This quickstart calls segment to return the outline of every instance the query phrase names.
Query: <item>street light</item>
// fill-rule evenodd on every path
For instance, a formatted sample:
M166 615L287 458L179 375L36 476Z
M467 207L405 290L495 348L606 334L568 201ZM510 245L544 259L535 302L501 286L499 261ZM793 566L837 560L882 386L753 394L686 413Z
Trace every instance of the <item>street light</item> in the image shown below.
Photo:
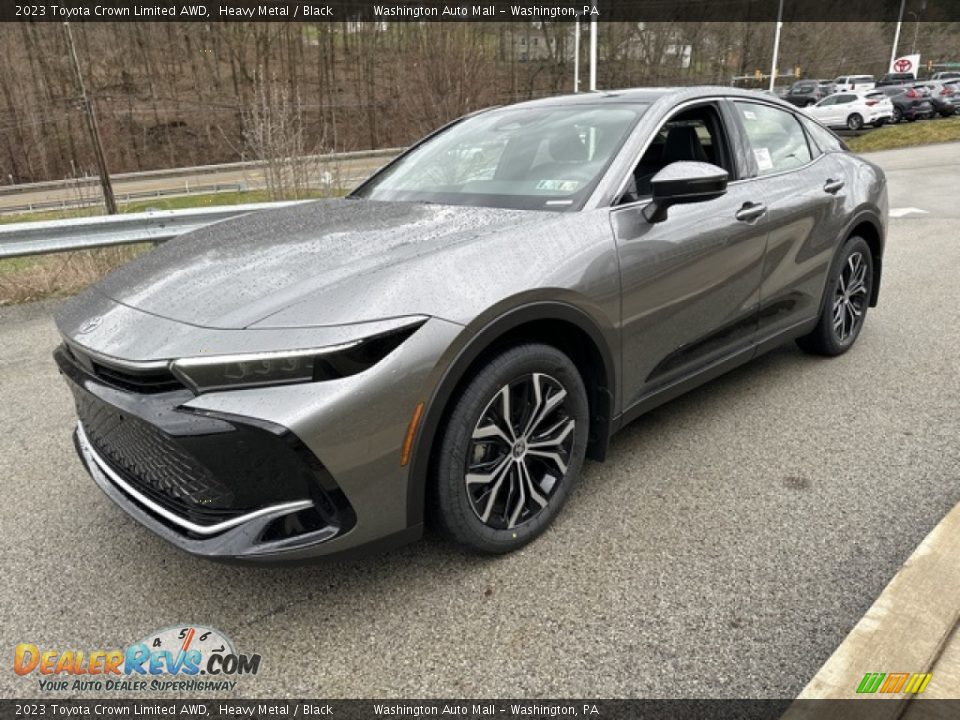
M918 38L920 19L920 15L926 8L926 0L921 3L920 9L917 13L912 11L907 13L915 18L915 30L911 53L915 55Z

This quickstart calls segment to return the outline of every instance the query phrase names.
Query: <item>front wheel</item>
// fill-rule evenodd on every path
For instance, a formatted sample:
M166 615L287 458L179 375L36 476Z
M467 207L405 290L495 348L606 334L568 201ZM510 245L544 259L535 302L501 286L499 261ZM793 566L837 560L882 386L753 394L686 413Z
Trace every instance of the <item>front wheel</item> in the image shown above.
M873 258L867 242L859 237L851 237L843 247L833 263L827 281L821 314L817 325L811 333L797 340L797 344L804 350L811 353L828 356L836 356L844 353L852 347L862 328L868 308L873 285Z
M902 111L898 108L894 108L892 116L892 124L896 124L900 123L903 119L903 115Z
M856 113L852 113L847 119L846 125L849 130L854 131L860 130L863 126L864 122L862 116Z
M543 344L528 344L512 348L495 357L470 380L453 406L439 445L431 496L431 511L436 524L450 539L475 551L498 554L518 549L541 534L559 512L579 475L585 455L589 428L588 400L582 379L574 363L560 350Z

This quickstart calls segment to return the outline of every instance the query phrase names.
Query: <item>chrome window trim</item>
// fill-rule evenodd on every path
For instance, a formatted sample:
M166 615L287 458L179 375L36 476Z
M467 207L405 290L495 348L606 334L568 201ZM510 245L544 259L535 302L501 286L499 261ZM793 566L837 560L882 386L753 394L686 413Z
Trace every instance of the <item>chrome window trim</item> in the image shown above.
M80 448L86 463L102 473L120 489L149 510L190 532L203 536L211 536L241 525L263 516L282 512L291 513L314 506L311 500L294 501L273 505L212 525L200 525L187 520L163 507L140 493L109 467L93 447L86 435L82 423L78 421L76 429Z

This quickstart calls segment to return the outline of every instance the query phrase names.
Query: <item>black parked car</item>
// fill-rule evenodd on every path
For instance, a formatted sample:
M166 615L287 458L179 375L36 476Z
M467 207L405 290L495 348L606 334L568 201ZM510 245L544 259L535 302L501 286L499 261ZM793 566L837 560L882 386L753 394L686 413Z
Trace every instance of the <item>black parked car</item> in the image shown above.
M888 96L894 106L892 122L897 123L905 119L911 122L920 119L933 117L936 112L933 105L928 98L923 97L921 93L915 89L900 85L883 87L876 93Z
M901 85L905 83L915 82L917 77L912 73L889 73L882 76L876 83L877 88L881 87Z
M828 81L812 80L802 80L794 83L783 98L786 101L798 107L806 107L815 104L828 95L821 84Z

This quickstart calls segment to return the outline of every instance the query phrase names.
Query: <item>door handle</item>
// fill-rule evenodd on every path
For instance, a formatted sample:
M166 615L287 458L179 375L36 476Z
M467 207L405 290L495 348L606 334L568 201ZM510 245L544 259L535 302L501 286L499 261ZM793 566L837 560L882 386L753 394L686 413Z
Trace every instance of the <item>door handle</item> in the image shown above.
M835 194L844 187L845 183L843 180L838 180L828 179L824 186L824 191L831 194Z
M760 217L765 214L767 209L765 205L758 203L747 202L736 212L735 216L737 220L744 222L750 222Z

